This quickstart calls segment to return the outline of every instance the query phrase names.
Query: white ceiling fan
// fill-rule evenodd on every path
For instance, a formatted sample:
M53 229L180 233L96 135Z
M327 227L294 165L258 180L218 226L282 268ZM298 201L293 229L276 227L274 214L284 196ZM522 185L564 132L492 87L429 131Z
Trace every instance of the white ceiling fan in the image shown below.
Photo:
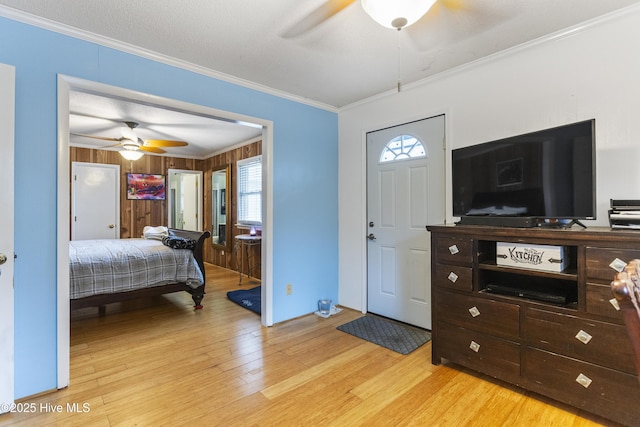
M77 136L115 142L117 143L104 148L120 146L123 148L119 152L125 159L133 161L137 160L143 156L144 152L159 154L167 152L162 148L175 147L183 147L189 144L184 141L157 139L151 139L143 140L136 135L134 129L138 127L139 123L132 121L124 121L126 128L122 128L122 136L118 137L105 137L101 136L72 133L72 135Z
M359 3L365 12L375 21L385 27L400 30L410 26L418 21L437 3L439 7L451 10L458 10L463 8L463 0L326 0L324 3L290 27L281 35L285 38L293 38L301 36L339 13L355 3Z
M452 19L455 13L457 19L461 18L459 11L463 9L468 12L471 8L463 2L475 0L327 0L317 8L290 27L281 35L285 38L301 37L351 6L360 6L367 15L377 23L384 27L397 30L398 36L398 62L397 91L401 91L400 31L407 32L418 52L432 45L436 39L441 40L445 38L451 40L455 39L455 25L452 25ZM439 34L437 38L432 37L435 33ZM471 14L467 14L467 20ZM424 17L429 19L420 19Z
M383 0L360 0L364 10L370 17L381 25L392 29L400 30L411 25L417 21L428 12L428 10L432 7L436 0L395 0L391 2Z

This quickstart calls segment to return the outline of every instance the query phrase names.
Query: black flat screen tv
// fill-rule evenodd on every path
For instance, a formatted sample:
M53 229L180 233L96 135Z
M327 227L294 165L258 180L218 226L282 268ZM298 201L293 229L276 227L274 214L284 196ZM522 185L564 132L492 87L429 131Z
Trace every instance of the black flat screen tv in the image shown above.
M496 225L536 226L546 223L565 223L576 220L596 218L595 168L595 119L584 121L452 150L452 186L453 216L462 218L460 223Z

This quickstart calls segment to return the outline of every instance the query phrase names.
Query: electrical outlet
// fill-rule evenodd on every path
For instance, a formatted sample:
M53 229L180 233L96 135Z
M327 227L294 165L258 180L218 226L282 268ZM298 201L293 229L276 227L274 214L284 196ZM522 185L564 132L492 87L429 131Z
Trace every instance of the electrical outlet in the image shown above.
M287 284L286 287L286 295L292 295L292 284Z
M224 256L225 255L225 251L223 249L221 252L221 256Z

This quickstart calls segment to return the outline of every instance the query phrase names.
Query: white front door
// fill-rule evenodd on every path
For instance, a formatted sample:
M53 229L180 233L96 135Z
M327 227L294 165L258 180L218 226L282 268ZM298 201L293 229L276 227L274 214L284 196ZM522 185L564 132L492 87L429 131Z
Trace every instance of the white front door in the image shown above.
M4 64L0 64L0 413L7 412L14 401L14 286L13 282L14 260L14 119L15 97L15 68Z
M72 240L113 239L118 239L120 235L120 169L119 165L100 164L73 162L72 167Z
M367 311L431 330L430 241L426 225L443 223L445 218L445 185L444 116L438 116L373 132L367 133L367 202L368 268Z

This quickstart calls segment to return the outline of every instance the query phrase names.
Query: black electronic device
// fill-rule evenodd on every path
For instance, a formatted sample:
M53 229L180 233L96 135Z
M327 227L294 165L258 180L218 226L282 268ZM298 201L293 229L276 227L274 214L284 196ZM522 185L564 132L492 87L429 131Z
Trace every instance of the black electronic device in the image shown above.
M618 210L640 210L640 200L622 199L610 199L610 205L611 209Z
M519 216L490 216L492 215L483 216L477 215L479 216L464 216L455 224L466 225L478 225L489 226L506 227L527 228L539 226L542 223L540 219L535 217Z
M486 292L491 293L510 296L515 296L554 304L565 305L568 300L568 294L558 291L554 292L531 289L521 288L496 284L487 284L486 289L485 287Z
M535 227L551 220L596 219L595 162L595 119L584 121L452 150L452 186L453 216L461 218L460 224L470 224L527 227Z

